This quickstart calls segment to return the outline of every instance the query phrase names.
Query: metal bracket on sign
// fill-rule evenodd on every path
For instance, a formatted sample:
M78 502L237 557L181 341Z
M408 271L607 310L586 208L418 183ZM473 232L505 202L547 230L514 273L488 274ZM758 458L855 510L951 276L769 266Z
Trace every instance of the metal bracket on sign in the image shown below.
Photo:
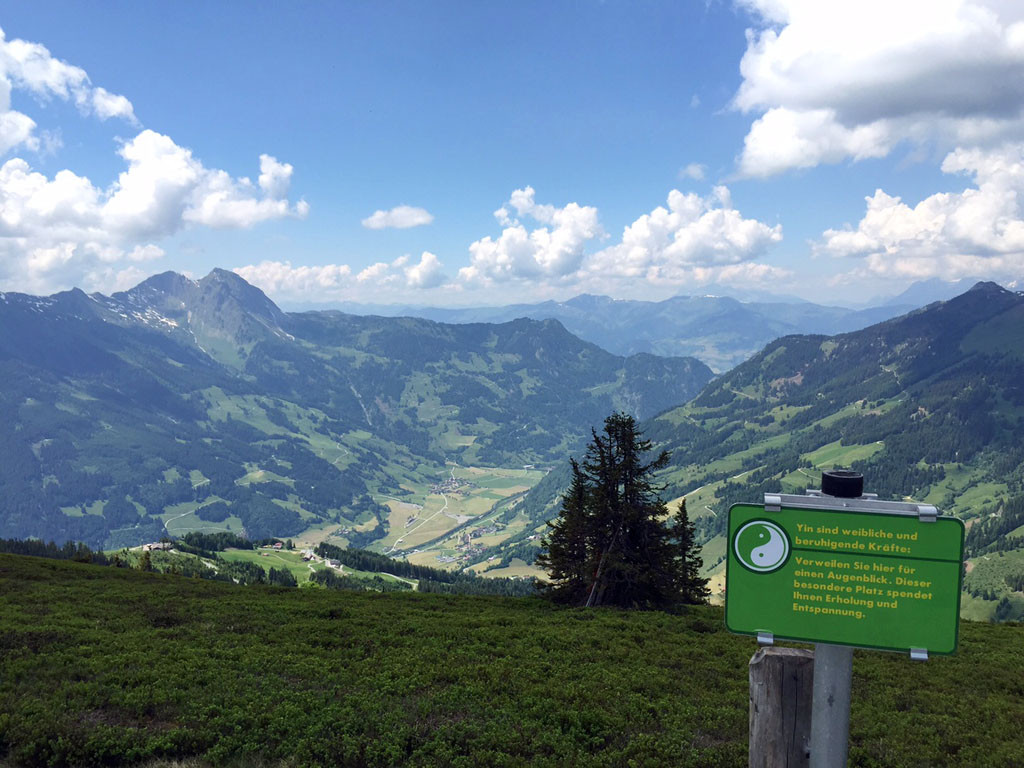
M782 507L813 510L862 512L894 514L917 517L921 522L935 522L940 515L934 506L912 502L885 501L877 499L876 494L868 494L855 498L846 498L827 496L815 490L810 490L804 495L778 494L764 494L764 512L779 512Z
M928 653L927 649L921 648L910 648L910 659L917 661L928 661Z
M759 646L774 646L774 637L772 632L764 632L762 631L757 633L757 642Z

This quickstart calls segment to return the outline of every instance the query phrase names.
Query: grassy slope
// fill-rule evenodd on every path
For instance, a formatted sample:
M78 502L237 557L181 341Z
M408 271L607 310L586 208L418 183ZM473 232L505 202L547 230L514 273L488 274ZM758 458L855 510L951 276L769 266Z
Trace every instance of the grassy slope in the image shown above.
M1007 576L1024 574L1024 548L999 553L992 553L973 558L968 561L969 571L964 581L965 591L961 613L966 618L978 620L989 620L994 616L999 600L1006 596L1011 602L1010 619L1019 620L1024 619L1024 593L1012 591L1006 581ZM982 595L990 590L994 595L994 599L982 599Z
M199 755L201 764L474 766L479 765L746 765L747 664L755 643L723 632L721 610L703 607L683 616L603 610L557 610L539 601L235 587L216 583L0 554L0 762L12 765L122 764ZM918 664L893 654L857 653L854 667L851 766L1024 765L1018 725L1024 720L1024 681L1006 671L1024 668L1024 629L1016 625L963 624L959 655Z

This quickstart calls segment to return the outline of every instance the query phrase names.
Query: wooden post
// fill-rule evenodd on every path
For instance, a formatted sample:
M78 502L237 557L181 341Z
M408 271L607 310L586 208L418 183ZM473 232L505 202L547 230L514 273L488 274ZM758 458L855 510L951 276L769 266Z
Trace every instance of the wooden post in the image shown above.
M792 768L808 766L811 726L814 656L811 650L767 647L758 650L749 662L750 705L749 710L749 768Z

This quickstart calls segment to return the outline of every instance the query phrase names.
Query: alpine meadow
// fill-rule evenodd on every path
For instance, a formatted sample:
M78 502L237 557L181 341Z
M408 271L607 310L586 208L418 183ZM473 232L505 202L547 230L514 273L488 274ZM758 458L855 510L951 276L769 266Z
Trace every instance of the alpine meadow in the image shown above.
M0 766L15 768L361 768L594 767L1024 768L1024 147L1024 7L995 0L813 2L770 0L304 4L37 0L0 10Z

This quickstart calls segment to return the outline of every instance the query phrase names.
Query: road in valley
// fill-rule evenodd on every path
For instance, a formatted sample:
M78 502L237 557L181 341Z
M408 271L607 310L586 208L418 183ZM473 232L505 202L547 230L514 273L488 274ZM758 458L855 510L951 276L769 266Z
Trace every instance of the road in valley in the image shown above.
M408 536L413 533L428 522L432 520L439 515L444 513L448 507L448 501L447 496L443 493L441 493L444 503L443 507L439 510L419 523L412 529L403 533L402 537L396 540L391 549L383 554L390 554L398 548L398 544L404 540Z

